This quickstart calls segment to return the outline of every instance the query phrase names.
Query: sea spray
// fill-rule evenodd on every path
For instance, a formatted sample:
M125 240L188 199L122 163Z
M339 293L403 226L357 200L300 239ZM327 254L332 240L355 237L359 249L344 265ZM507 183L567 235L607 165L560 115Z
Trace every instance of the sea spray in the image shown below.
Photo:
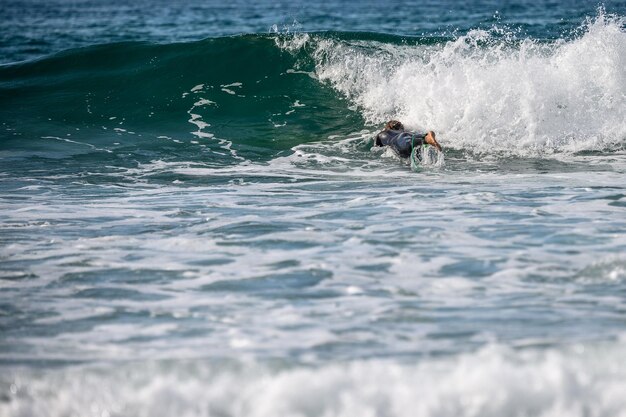
M316 58L316 72L320 80L327 82L353 102L369 123L380 124L391 118L401 119L409 129L436 130L446 147L471 150L476 153L496 153L524 156L585 150L617 149L623 147L626 136L626 40L622 18L602 14L584 25L573 39L547 42L526 38L517 41L512 33L503 35L500 29L473 31L445 43L431 46L409 41L400 45L324 40L320 41L314 54Z

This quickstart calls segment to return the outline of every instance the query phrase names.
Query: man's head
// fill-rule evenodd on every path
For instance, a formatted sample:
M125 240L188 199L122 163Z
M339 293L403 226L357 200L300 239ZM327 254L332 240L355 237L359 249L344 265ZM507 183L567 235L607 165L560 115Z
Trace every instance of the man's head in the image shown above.
M400 121L395 120L391 120L385 125L385 129L390 130L404 130L404 126L403 125Z

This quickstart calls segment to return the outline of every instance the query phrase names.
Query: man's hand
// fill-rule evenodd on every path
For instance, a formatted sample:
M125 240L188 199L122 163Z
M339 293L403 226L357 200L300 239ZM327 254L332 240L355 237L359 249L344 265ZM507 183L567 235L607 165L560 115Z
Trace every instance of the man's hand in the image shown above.
M430 131L426 134L425 138L425 142L430 145L434 146L438 151L442 152L442 149L438 142L436 141L435 137L435 133L436 132Z

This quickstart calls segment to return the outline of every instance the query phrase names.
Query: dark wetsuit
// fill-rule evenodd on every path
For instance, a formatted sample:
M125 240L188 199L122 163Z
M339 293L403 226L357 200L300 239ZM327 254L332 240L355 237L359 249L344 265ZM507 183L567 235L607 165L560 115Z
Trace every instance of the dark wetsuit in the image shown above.
M398 130L382 130L376 137L375 142L376 146L390 146L400 157L410 157L413 147L420 149L424 141L426 134L420 134L413 132Z

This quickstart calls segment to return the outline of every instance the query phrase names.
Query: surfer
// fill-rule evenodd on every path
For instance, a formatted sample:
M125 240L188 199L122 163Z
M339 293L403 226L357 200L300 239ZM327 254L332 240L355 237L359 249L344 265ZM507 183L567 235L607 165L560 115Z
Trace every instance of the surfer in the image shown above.
M384 130L378 133L375 139L375 146L390 146L400 157L409 158L414 147L420 149L424 143L435 147L439 152L443 150L435 138L435 133L432 131L422 134L405 130L403 124L396 120L390 120L385 126Z

